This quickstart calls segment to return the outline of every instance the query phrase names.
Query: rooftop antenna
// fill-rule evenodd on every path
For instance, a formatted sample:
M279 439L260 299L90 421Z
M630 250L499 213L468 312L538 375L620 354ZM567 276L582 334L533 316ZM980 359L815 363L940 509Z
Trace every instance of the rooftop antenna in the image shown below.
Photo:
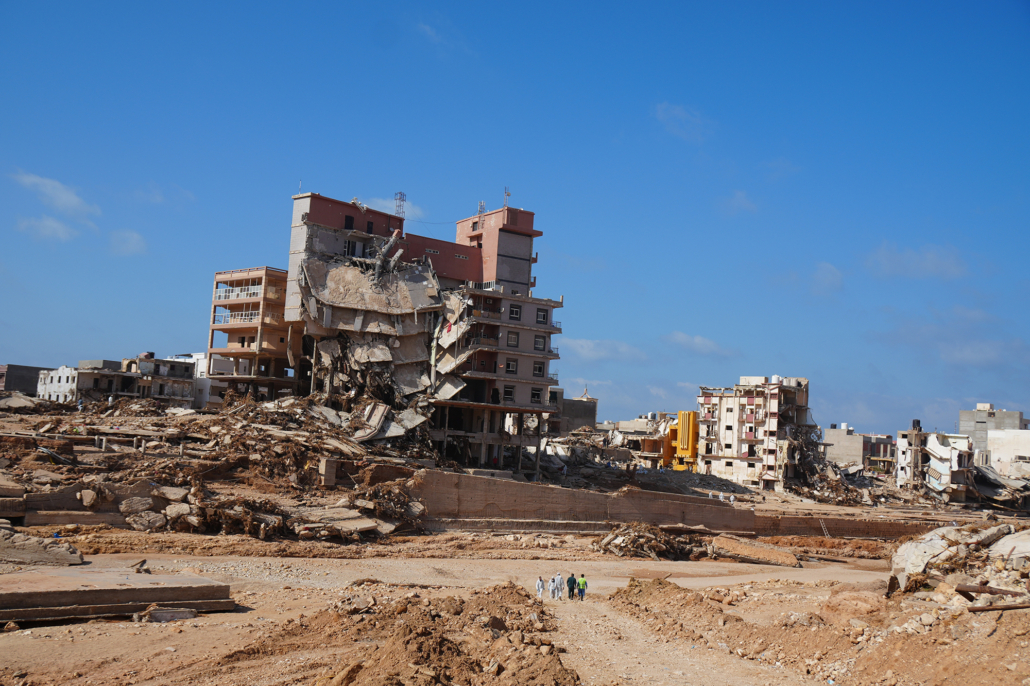
M298 194L301 194L302 184L302 179L299 180L298 189Z
M504 190L504 201L503 206L506 208L508 205L508 199L511 195L510 190L509 192L509 187L506 186Z
M405 212L404 207L406 200L406 194L403 192L395 192L395 216L403 218L405 217Z

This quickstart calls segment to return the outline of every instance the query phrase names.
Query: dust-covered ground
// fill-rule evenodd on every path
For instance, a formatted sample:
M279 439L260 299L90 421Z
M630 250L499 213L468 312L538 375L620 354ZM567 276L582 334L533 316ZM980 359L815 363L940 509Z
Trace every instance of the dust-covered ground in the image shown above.
M0 684L487 684L801 684L938 684L957 683L1030 684L1029 613L1012 611L934 619L922 634L890 630L927 612L915 598L883 598L888 570L884 560L855 557L842 563L818 561L793 569L720 561L664 562L599 555L586 550L586 539L565 540L564 548L542 548L501 537L450 534L400 540L388 554L343 559L331 557L274 557L277 544L239 537L213 537L266 546L268 556L212 553L123 552L88 556L91 567L125 567L145 556L154 574L196 573L229 583L239 609L162 625L113 620L26 626L0 635ZM585 602L536 598L535 580L585 573L589 585ZM404 557L399 549L415 545L435 553Z

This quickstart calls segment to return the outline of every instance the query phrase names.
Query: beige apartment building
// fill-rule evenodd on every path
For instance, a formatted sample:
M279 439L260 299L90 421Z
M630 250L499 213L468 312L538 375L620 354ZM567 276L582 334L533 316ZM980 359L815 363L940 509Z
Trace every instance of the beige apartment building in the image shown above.
M299 336L295 341L290 323L285 321L284 312L287 271L266 267L216 272L214 278L206 373L221 389L220 396L229 390L242 394L251 393L256 400L271 400L298 393L298 382L290 356L291 347L299 351ZM211 397L212 404L217 404L216 396Z
M801 461L818 453L818 438L819 430L808 407L809 381L803 378L741 376L738 384L732 387L716 388L701 387L698 396L699 418L699 443L698 452L699 470L746 486L766 490L780 490L784 479L797 477Z

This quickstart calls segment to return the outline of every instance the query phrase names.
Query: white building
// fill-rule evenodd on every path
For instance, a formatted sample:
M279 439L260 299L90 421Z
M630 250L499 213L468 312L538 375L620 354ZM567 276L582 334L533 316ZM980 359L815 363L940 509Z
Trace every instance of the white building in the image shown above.
M152 352L134 358L127 358L120 361L108 360L81 360L77 368L66 366L40 372L37 387L37 397L62 402L76 402L80 399L87 400L102 400L110 398L135 397L151 398L166 406L177 407L192 407L194 398L193 362L154 359Z
M805 378L795 378L742 376L738 384L731 388L700 388L698 397L699 423L698 467L700 471L747 486L768 490L781 490L783 479L796 477L798 468L804 461L817 457L820 430L808 407L809 381Z
M168 359L192 362L194 366L195 374L194 378L195 390L193 408L198 409L217 409L221 407L222 399L228 387L227 381L218 379L220 375L234 375L234 360L212 353L210 368L207 362L208 358L208 352L174 355ZM249 373L249 360L239 360L241 374Z
M896 483L901 488L925 487L946 502L964 502L973 484L972 474L974 451L971 437L959 434L948 434L933 432L923 432L919 421L914 419L912 428L898 432Z
M1017 429L1008 429L1004 430L988 430L987 435L987 444L988 464L1003 476L1014 478L1030 478L1030 431Z

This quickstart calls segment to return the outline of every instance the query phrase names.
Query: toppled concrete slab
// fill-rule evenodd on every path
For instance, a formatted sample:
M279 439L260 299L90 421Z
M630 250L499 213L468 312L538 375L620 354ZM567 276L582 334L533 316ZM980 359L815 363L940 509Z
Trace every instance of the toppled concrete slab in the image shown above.
M1013 569L1021 569L1030 563L1030 529L1005 536L999 539L990 546L989 555L992 560L1002 559L1006 561L1007 567Z
M57 568L5 575L3 585L0 589L0 622L19 621L33 621L110 616L125 616L144 612L154 604L175 608L191 609L203 612L230 611L235 608L229 585L198 576L182 574L168 575L127 573L122 569Z
M26 512L24 518L24 526L28 527L39 526L51 526L75 524L85 526L106 525L118 528L128 528L125 517L119 513L79 511L52 511L42 510Z
M801 567L800 561L787 549L772 545L747 540L729 535L721 535L712 540L713 552L720 557L726 557L744 562L789 567Z
M19 484L1 475L0 476L0 498L21 498L25 492L25 488Z
M0 562L29 565L76 565L84 563L83 556L75 547L59 539L34 537L16 532L6 526L0 525ZM8 576L3 583L6 586ZM0 601L0 608L4 606Z

